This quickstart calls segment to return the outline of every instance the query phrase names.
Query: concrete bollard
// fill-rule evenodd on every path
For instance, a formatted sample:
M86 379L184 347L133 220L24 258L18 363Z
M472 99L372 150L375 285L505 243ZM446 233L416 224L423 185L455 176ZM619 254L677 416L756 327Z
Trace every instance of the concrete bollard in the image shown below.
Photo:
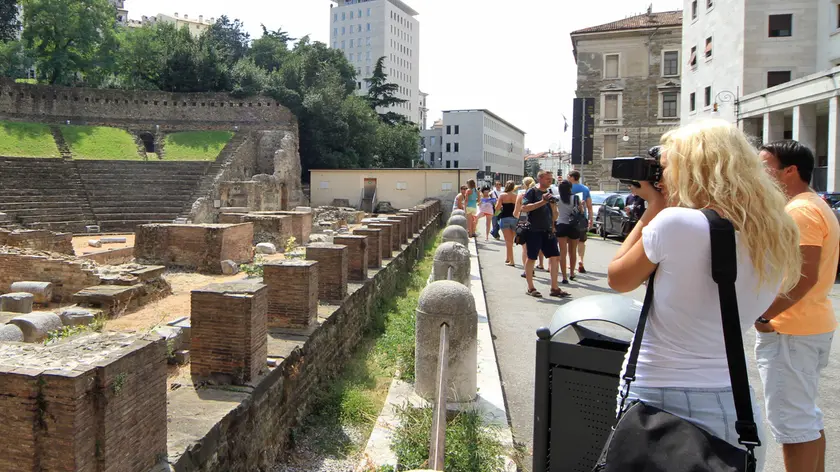
M457 242L465 246L465 247L469 247L469 236L466 229L462 227L452 225L454 226L448 226L443 230L442 235L442 242L446 242L451 241Z
M465 210L459 209L455 209L451 211L451 216L455 216L457 215L466 217L466 213Z
M469 289L462 284L452 281L437 281L428 285L421 293L416 311L415 381L415 392L426 399L434 397L436 387L441 326L447 323L449 341L447 382L446 389L448 402L465 402L474 400L477 393L477 316L474 299Z
M50 312L35 312L14 318L8 322L17 326L23 332L24 338L24 342L33 343L45 341L49 332L60 329L64 326L60 317L54 313Z
M0 311L19 313L31 313L34 297L32 294L24 292L14 292L0 295Z
M470 286L470 270L471 262L469 250L463 245L457 242L449 241L439 245L434 256L432 275L431 281L450 280L463 284L468 287Z
M452 215L449 219L447 225L448 226L456 225L468 230L468 222L466 216L456 215Z
M34 298L33 301L38 304L48 304L52 300L53 294L53 285L49 282L25 281L11 283L11 292L24 292L32 294Z

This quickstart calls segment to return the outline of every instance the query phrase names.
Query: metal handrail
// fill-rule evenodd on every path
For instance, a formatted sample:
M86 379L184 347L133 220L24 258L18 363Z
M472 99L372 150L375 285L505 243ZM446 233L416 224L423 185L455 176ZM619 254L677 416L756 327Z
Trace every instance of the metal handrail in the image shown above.
M446 394L448 359L449 339L448 324L442 323L440 330L440 345L434 411L430 445L429 462L434 471L444 471L446 419L447 410L446 405Z

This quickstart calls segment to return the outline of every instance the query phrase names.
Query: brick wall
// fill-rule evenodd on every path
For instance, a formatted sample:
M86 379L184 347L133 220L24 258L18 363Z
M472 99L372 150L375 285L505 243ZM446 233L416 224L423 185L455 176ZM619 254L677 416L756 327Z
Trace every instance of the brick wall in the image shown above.
M363 281L367 279L368 265L368 237L361 235L343 235L334 237L334 243L338 245L343 245L347 247L348 257L348 280L355 281Z
M318 281L319 265L318 261L300 260L285 260L265 264L263 280L268 287L268 326L272 328L276 327L285 328L306 328L317 321L318 300Z
M100 284L100 278L94 272L92 263L78 260L62 259L54 257L19 254L13 250L0 248L0 293L9 293L12 282L23 281L34 281L51 282L53 286L53 302L68 302L73 294L84 288Z
M319 300L340 305L347 295L347 289L349 256L347 247L342 245L321 243L317 243L306 246L306 259L319 262L318 284L319 288Z
M74 250L72 244L72 233L57 233L46 230L20 230L12 231L0 228L0 246L4 245L8 246L74 255Z
M294 236L293 227L293 217L290 215L265 215L230 213L224 213L219 216L219 223L226 224L251 222L254 227L254 236L253 243L255 245L261 242L269 242L275 244L278 250L282 252L289 237Z
M250 262L252 259L253 223L235 224L185 225L167 224L153 224L137 226L135 248L135 258L146 263L159 264L196 270L200 272L217 274L221 273L220 261L231 260L237 263Z
M382 261L382 235L383 231L380 229L368 228L357 228L352 233L363 236L367 236L367 254L368 268L372 268L377 269L381 267Z
M95 335L49 346L18 346L18 359L0 359L0 407L4 413L4 421L0 422L0 432L5 448L0 457L0 470L43 470L93 472L147 472L167 455L166 376L166 343L162 340L120 338L103 348L109 352L91 361L103 344L93 340L103 339L108 335ZM77 366L72 370L61 370L50 359L68 360L77 359ZM27 364L42 365L38 368L23 367Z
M241 281L211 285L191 292L191 329L190 366L192 375L204 377L219 376L236 384L241 384L253 381L266 366L267 352L267 329L266 322L267 300L267 287L263 284Z

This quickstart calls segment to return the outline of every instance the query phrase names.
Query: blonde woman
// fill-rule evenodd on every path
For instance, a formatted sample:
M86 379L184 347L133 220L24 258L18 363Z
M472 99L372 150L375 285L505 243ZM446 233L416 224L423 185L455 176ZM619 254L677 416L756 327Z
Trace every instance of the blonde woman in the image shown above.
M756 151L737 128L720 119L692 124L670 132L661 139L661 163L664 169L659 191L644 181L635 192L649 203L647 210L625 241L608 267L609 286L622 293L636 289L656 270L653 304L642 340L635 381L630 384L630 399L637 399L683 418L738 447L738 435L735 430L736 416L723 337L717 286L711 276L711 249L708 222L700 209L710 208L733 223L737 234L737 275L736 288L742 331L746 331L771 304L777 293L786 291L798 282L800 267L797 226L784 210L785 197L766 171ZM753 398L752 405L757 424L762 424L761 410ZM759 472L763 466L765 446L756 449Z

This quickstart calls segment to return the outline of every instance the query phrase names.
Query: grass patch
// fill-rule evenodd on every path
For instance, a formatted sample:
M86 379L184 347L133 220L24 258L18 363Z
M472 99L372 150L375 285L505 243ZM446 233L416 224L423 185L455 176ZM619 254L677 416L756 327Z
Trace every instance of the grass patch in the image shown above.
M489 472L504 470L503 454L505 449L496 438L492 428L484 426L480 413L474 410L461 412L447 422L444 469L448 472L472 472L476 471ZM405 406L398 410L400 425L395 432L392 447L397 455L398 461L397 470L419 469L428 467L429 447L429 438L434 411L430 408L416 408Z
M106 160L139 160L138 148L133 138L127 131L118 128L70 125L61 126L61 132L71 151L74 158L81 159Z
M212 161L216 159L222 150L229 141L233 137L234 133L225 131L194 131L192 132L181 132L168 134L165 138L165 142L164 147L166 160L183 161Z
M15 79L15 83L26 84L38 84L38 80L34 78L17 78L19 79Z
M0 122L0 155L14 157L36 157L47 158L61 156L48 126L35 123Z

